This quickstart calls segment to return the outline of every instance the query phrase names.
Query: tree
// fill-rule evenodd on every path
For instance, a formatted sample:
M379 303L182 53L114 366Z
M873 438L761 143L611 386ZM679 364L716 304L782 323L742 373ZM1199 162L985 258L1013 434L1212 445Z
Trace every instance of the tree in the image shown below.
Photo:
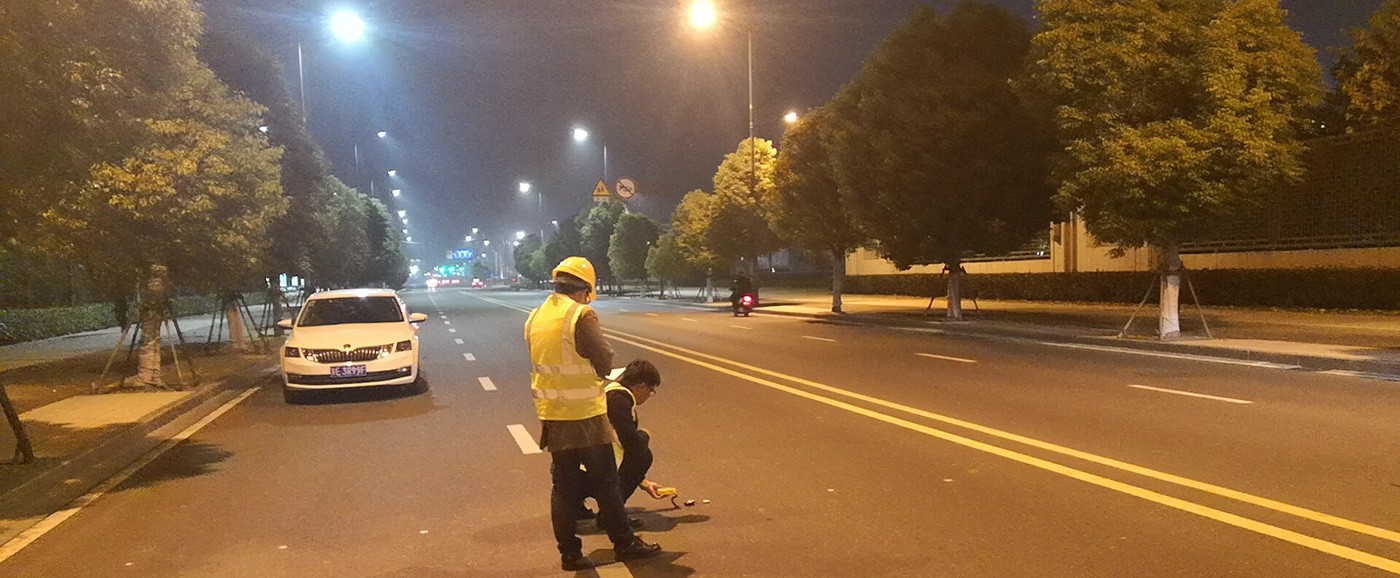
M368 284L376 284L395 289L401 289L409 276L409 265L400 242L397 221L392 217L388 208L381 202L366 195L357 194L358 200L363 203L366 217L364 233L369 251L367 263L367 275Z
M619 218L616 224L614 233L611 237L607 253L610 268L619 279L644 279L648 277L646 261L650 247L656 242L660 234L660 226L645 215L637 213L625 213Z
M649 248L645 263L646 270L649 275L658 279L661 286L660 294L664 299L666 284L669 280L673 284L692 274L694 270L687 261L677 242L676 236L673 231L668 231L660 236L654 244Z
M583 256L593 263L599 279L599 285L604 286L615 281L608 257L609 244L618 220L625 210L621 202L609 201L591 206L578 216L580 238L580 247Z
M717 256L728 261L744 260L748 271L752 275L757 256L770 253L781 248L778 238L770 228L764 216L763 201L773 186L773 168L776 157L776 150L771 141L760 139L744 139L733 152L727 154L717 169L713 180L715 197L718 201L711 216L708 245Z
M252 282L261 273L267 248L267 226L286 209L279 183L280 149L271 146L259 129L261 106L240 96L233 95L204 67L189 71L187 84L174 94L164 116L147 120L148 141L120 162L96 164L79 196L45 213L58 247L89 268L142 279L146 291L141 300L142 343L137 379L142 385L161 386L160 333L174 286L221 292L231 287Z
M525 278L538 283L546 281L549 277L553 264L545 264L544 259L543 244L538 234L532 234L525 237L518 246L514 247L513 257L516 264L516 270Z
M780 238L794 246L830 254L833 260L832 285L832 312L842 312L841 286L845 272L845 259L848 252L856 248L865 240L841 202L840 190L832 166L825 132L832 121L832 114L824 108L811 111L785 135L782 148L775 162L773 173L773 187L767 190L764 200L766 214L770 225Z
M1028 86L1056 106L1056 120L1065 151L1054 168L1060 207L1083 215L1091 235L1122 250L1146 246L1159 251L1162 273L1159 333L1164 340L1179 336L1180 243L1210 232L1242 212L1265 202L1271 192L1301 176L1299 132L1304 114L1319 102L1322 91L1321 73L1313 52L1286 23L1276 0L1199 0L1191 2L1104 3L1091 0L1045 0L1039 5L1044 28L1035 38L1036 61L1034 79Z
M713 299L713 274L716 269L728 269L734 261L721 256L712 249L710 232L712 228L712 223L720 203L716 196L697 189L685 195L672 214L670 230L673 234L675 245L690 267L705 272L705 291L708 299Z
M1358 128L1367 128L1382 124L1400 122L1400 0L1387 0L1369 21L1369 28L1350 31L1354 46L1342 53L1334 72L1340 84L1340 93L1345 96L1347 120Z
M367 284L372 276L370 272L372 253L368 237L365 233L369 224L368 207L362 199L362 195L332 176L328 176L323 181L322 185L328 193L326 206L322 209L330 234L325 246L325 260L334 258L339 267L325 269L315 281L318 287L352 287Z
M877 242L876 250L903 270L915 265L943 263L949 272L947 317L961 319L961 262L968 253L999 254L1025 244L1050 222L1050 192L1045 165L1050 143L1047 126L1019 98L1011 83L1021 74L1031 38L1025 22L999 7L964 1L944 18L921 6L869 56L863 71L839 93L831 105L830 154L844 206L860 229Z
M546 243L543 249L544 266L551 270L566 257L582 255L581 238L577 219L561 220L556 235Z

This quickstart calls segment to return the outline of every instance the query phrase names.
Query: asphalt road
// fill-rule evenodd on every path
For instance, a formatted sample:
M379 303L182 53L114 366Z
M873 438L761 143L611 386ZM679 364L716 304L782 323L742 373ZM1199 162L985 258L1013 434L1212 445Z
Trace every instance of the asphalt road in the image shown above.
M1392 576L1400 573L1400 384L1305 372L905 330L837 325L775 315L744 318L645 301L605 300L597 305L618 354L617 366L639 356L655 361L665 377L659 394L640 411L659 458L651 478L680 488L683 498L710 502L678 510L640 494L633 497L646 539L660 542L668 553L657 559L602 566L599 576L1066 576ZM0 576L327 576L496 577L561 575L548 521L548 454L530 453L539 428L532 413L521 324L543 294L453 291L407 293L411 309L431 315L421 332L430 390L418 395L364 392L329 395L312 405L288 406L270 384L1 564ZM612 560L605 535L585 536L585 551L601 562Z

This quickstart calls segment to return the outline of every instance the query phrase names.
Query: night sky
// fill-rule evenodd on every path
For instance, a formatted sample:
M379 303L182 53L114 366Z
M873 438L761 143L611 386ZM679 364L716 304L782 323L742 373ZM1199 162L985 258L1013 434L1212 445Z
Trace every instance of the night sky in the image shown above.
M784 113L822 105L857 72L869 51L921 2L910 0L772 0L718 3L734 21L719 30L695 33L687 26L686 3L675 0L421 0L313 2L298 0L220 0L206 3L206 27L259 42L286 65L293 96L297 93L296 42L303 42L310 127L342 180L367 192L371 177L379 197L408 212L412 256L436 263L474 227L500 242L516 230L537 230L551 219L571 217L589 203L588 194L602 174L601 142L607 142L610 182L627 175L638 182L640 194L629 206L662 219L685 192L708 187L716 166L747 134L744 26L754 35L755 131L760 138L778 139ZM1327 65L1333 60L1327 48L1345 44L1343 30L1362 25L1384 0L1284 0L1292 21ZM355 9L369 24L368 38L354 46L337 43L326 30L325 18L337 8ZM992 0L1031 19L1033 0ZM576 145L570 136L574 125L589 129L592 141ZM535 190L544 192L545 219L540 218ZM535 187L528 196L517 192L522 179ZM362 153L357 177L353 151L358 141ZM389 201L389 187L403 189L403 196ZM952 0L925 2L944 10ZM378 130L389 131L388 140L374 138ZM391 167L399 172L392 180L384 172Z

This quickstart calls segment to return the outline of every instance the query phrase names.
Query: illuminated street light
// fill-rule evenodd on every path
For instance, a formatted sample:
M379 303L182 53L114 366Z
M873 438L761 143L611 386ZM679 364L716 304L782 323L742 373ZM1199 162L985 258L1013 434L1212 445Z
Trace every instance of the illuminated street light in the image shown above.
M337 38L344 42L355 42L359 40L363 37L366 27L365 23L358 15L351 11L347 10L342 10L333 14L331 18L331 28Z
M513 246L517 247L521 245L520 241L515 241L514 243L513 241Z
M552 221L551 221L554 226L558 227L559 226L559 222L558 220L554 220Z
M489 247L490 243L490 241L489 240L485 240L484 242L483 240L483 245Z
M691 25L698 29L703 29L712 27L717 23L718 17L717 11L713 2L709 0L698 0L692 4L689 14Z
M479 230L478 228L474 227L471 230L472 234L474 235L478 234Z
M406 216L406 210L399 210L397 213L400 218L401 216L401 218Z
M413 237L410 236L406 237L406 242L412 243L412 238Z
M393 189L392 192L392 196L394 197L398 197L402 194L400 189Z
M406 235L408 234L408 230L406 229L402 229L403 234Z
M404 218L401 219L401 220L403 224L407 225L408 223L408 219Z
M516 231L515 236L516 240L522 240L525 238L526 234L524 231Z
M464 242L472 242L474 238L473 237L473 236L468 235L467 237L466 235Z
M386 138L387 136L387 132L385 131L381 131L377 132L377 137L381 139Z
M528 193L531 188L531 184L528 182L520 182L518 186L519 192L524 193Z
M784 117L784 121L788 124L793 124L797 122L799 118L797 112L793 111L789 111Z
M574 141L579 143L586 142L589 137L589 133L586 129L579 127L574 128L572 133Z
M387 171L387 175L390 177L396 177L397 173L397 171L392 169Z

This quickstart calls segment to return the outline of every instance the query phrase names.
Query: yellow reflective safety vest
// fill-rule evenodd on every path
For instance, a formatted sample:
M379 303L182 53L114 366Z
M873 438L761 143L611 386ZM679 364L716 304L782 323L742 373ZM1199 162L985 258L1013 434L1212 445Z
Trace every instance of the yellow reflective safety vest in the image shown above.
M575 338L576 323L591 308L556 292L531 313L525 325L525 338L530 350L532 380L531 385L537 416L543 420L572 421L582 420L605 414L607 409L601 380L588 360L577 353Z
M635 396L629 389L617 382L610 382L604 389L606 399L606 394L614 391L623 391L632 401L632 418L634 422L638 421ZM621 442L616 440L612 443L616 462L620 465L622 461L624 452Z

